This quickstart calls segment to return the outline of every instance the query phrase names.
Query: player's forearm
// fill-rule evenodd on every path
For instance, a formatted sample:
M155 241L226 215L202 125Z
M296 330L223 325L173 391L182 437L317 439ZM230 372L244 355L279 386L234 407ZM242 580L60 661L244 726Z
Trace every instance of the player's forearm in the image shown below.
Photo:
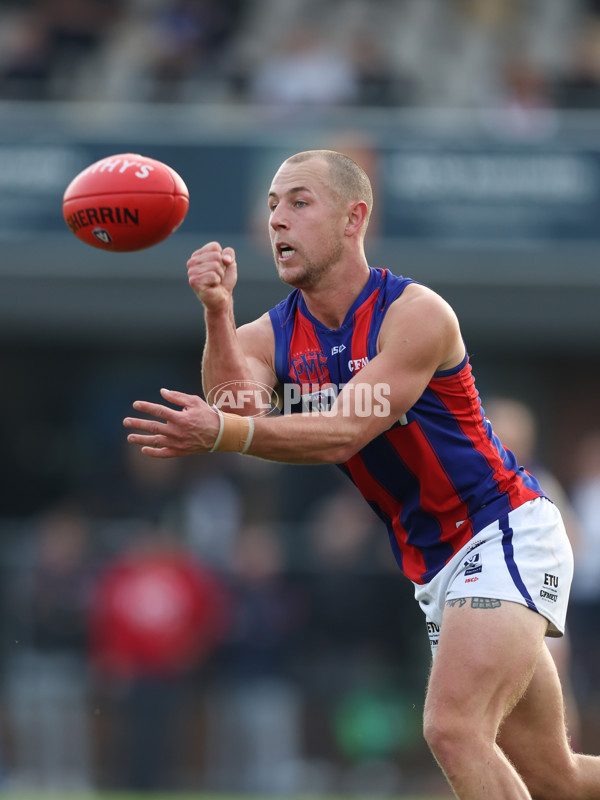
M257 417L254 421L254 433L248 454L269 460L286 463L309 464L343 463L360 449L377 433L351 419L329 413L312 413L287 415L279 417Z
M233 380L249 381L253 378L248 361L238 341L232 304L227 308L217 312L205 311L206 329L206 341L202 364L202 377L204 394L208 397L210 390L222 383Z

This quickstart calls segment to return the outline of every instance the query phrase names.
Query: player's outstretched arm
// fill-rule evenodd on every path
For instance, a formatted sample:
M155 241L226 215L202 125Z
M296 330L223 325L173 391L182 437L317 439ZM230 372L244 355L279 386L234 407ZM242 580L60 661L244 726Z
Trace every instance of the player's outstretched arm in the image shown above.
M237 329L233 309L233 289L237 280L237 265L233 247L222 248L218 242L210 242L192 254L187 264L189 284L204 305L206 325L206 343L203 358L203 387L207 398L217 386L232 380L251 383L257 381L272 388L277 383L273 367L274 351L274 337L268 315ZM246 407L234 409L237 414L253 414L255 410L249 401Z
M380 334L380 353L346 384L330 411L257 418L250 422L221 415L198 397L162 390L163 398L181 409L139 401L133 407L155 419L126 418L123 425L140 433L129 433L128 441L142 447L144 454L155 457L169 457L209 452L216 448L248 453L265 459L290 463L342 463L402 417L420 397L436 370L457 366L464 356L464 348L455 314L440 297L422 287L406 289L407 297L389 310Z

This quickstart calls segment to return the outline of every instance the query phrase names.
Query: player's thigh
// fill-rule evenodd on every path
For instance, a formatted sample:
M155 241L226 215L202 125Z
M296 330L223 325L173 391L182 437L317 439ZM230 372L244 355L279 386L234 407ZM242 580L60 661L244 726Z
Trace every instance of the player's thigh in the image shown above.
M438 648L432 664L425 709L425 728L457 728L463 725L479 732L494 741L499 724L520 699L533 675L548 624L545 618L521 604L484 598L469 597L452 601L444 609Z
M537 784L542 776L550 777L554 774L566 775L572 764L572 754L568 741L564 716L564 704L559 677L549 649L544 645L527 691L503 723L498 739L498 744L513 763L528 785L535 779Z

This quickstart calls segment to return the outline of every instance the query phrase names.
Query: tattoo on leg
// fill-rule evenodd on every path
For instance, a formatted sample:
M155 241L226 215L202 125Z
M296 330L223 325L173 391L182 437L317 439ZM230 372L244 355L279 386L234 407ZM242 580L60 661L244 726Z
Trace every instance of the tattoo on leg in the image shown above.
M502 601L496 599L476 597L471 597L471 608L488 609L497 608L502 605ZM454 606L463 607L467 602L467 598L457 598L446 601L447 606L456 607Z
M448 600L445 605L449 606L454 607L458 605L460 607L464 606L467 602L466 598L458 598L456 599Z
M500 600L487 598L471 597L471 608L482 608L486 609L497 608L501 606L502 604Z

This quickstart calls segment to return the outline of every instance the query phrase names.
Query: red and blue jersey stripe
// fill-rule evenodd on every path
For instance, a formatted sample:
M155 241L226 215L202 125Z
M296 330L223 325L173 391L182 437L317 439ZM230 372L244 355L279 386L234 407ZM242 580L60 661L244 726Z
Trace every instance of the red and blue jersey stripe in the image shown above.
M533 476L517 464L514 455L501 444L484 415L467 354L456 368L435 373L420 398L401 419L340 466L386 525L395 559L406 576L416 584L428 583L459 550L484 527L501 518L519 505L544 494ZM312 395L325 386L342 387L377 353L377 338L387 309L412 280L372 267L369 280L350 309L340 329L330 330L309 313L300 291L296 290L269 312L275 336L275 363L279 383L297 383L302 393Z

